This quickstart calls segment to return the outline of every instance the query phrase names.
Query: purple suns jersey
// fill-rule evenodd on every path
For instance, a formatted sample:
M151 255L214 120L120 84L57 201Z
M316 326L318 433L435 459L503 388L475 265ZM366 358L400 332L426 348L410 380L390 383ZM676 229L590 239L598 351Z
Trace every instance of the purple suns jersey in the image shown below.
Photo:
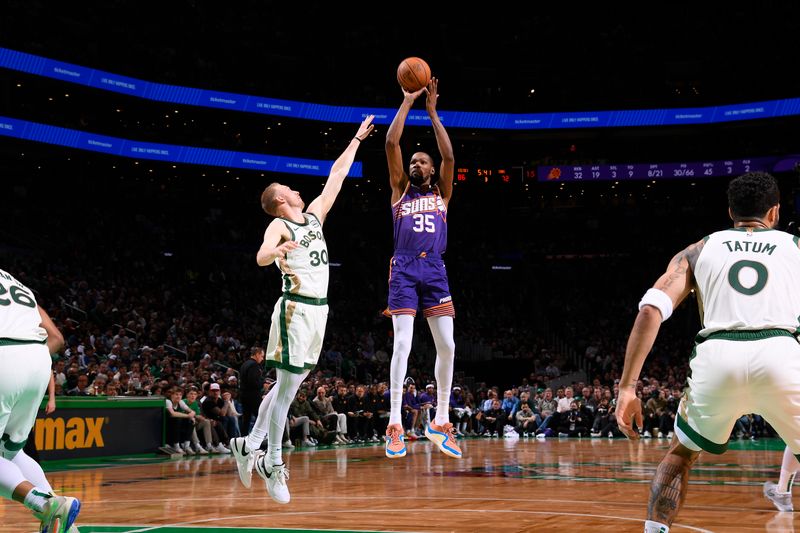
M423 194L418 187L409 186L400 200L392 206L394 225L394 243L395 255L418 255L423 253L442 254L446 251L447 235L446 207L436 187Z

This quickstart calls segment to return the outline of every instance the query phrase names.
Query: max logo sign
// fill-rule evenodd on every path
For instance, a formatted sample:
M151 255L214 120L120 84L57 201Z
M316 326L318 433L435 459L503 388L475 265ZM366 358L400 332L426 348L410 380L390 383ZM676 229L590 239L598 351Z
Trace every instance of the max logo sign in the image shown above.
M94 447L99 448L104 447L102 428L105 421L103 417L92 418L72 417L65 421L63 417L36 419L35 438L37 450L81 449Z

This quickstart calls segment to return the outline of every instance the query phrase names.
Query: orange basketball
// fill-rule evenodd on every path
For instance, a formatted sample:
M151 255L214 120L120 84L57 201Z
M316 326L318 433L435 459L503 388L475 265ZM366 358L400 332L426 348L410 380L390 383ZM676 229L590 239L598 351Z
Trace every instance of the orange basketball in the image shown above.
M430 82L431 76L431 71L427 62L420 58L416 57L408 57L401 62L397 70L397 79L400 85L406 90L410 92L414 92L419 90L426 86Z

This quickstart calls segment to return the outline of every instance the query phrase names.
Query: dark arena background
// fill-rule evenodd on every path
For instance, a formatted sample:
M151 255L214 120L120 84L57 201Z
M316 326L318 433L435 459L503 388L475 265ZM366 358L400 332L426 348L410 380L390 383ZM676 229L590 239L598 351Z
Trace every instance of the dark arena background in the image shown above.
M773 173L781 188L780 228L795 233L800 214L800 86L796 56L800 9L797 4L617 6L493 6L311 2L291 8L271 2L92 2L81 4L10 0L0 12L0 266L30 287L66 338L66 347L53 357L57 410L45 415L46 397L30 438L55 492L81 498L83 508L75 525L81 532L476 531L642 531L651 481L670 441L674 414L700 320L694 294L664 323L641 375L642 398L669 398L638 441L627 441L612 422L627 339L641 298L679 250L728 225L726 186L731 177L757 170ZM410 427L409 456L391 462L384 455L382 434L350 430L349 442L284 449L293 500L286 506L273 502L257 474L249 490L240 485L233 457L218 448L205 455L172 448L165 398L174 386L186 391L218 381L237 406L239 370L253 346L266 346L273 306L282 289L276 267L259 268L254 259L270 219L259 205L262 190L276 180L298 190L307 203L321 191L332 162L344 150L365 114L375 113L375 130L357 152L356 162L325 224L330 268L330 312L320 360L304 385L311 398L322 384L333 395L340 380L350 396L362 384L377 399L388 381L393 342L392 321L384 316L393 236L384 136L403 96L395 78L397 65L409 55L424 58L439 81L438 111L453 143L456 171L445 257L455 309L455 381L472 410L459 427L464 459L447 458ZM759 416L744 416L732 431L725 455L702 454L691 472L688 495L671 532L794 531L794 513L779 513L762 495L762 484L778 478L784 443ZM475 416L494 393L511 408L525 394L534 405L569 386L580 399L586 432L488 430ZM434 380L435 349L428 327L419 316L406 380L421 391ZM401 139L404 159L420 149L440 160L422 97L415 103ZM0 500L0 533L37 531L38 523L21 504Z

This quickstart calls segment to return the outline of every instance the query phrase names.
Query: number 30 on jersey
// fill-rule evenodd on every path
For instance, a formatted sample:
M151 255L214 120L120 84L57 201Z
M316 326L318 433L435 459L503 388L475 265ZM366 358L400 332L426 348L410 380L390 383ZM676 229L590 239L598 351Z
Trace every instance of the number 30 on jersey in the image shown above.
M420 233L422 232L435 233L434 214L414 214L413 216L414 222L413 231Z

